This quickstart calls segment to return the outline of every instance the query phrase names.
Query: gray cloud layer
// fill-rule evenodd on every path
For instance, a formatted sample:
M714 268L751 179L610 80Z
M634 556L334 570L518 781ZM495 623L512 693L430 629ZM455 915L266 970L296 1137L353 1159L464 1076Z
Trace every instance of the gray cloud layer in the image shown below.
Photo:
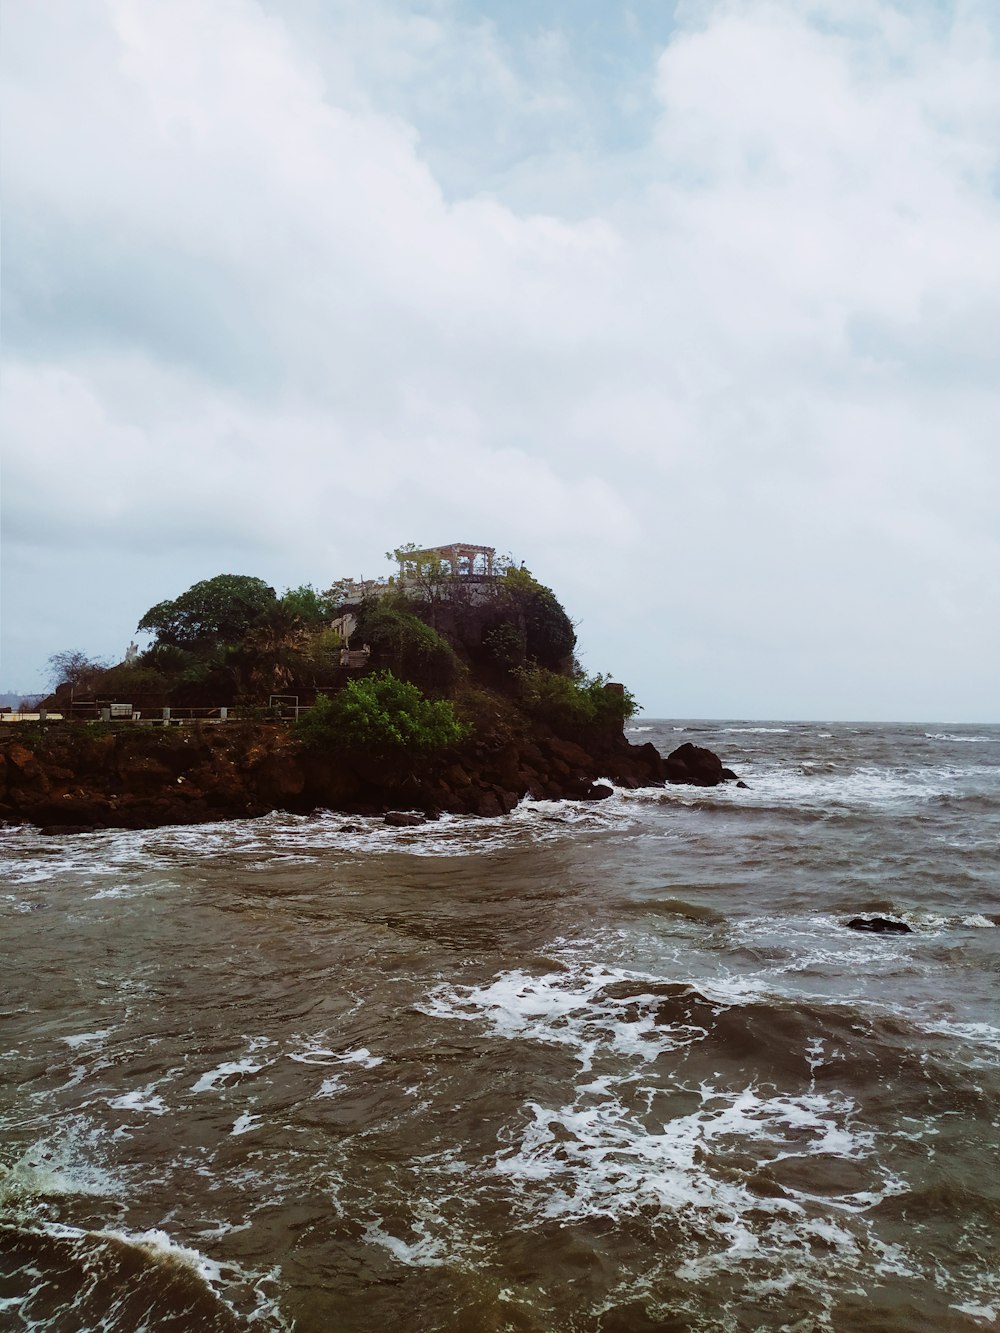
M477 540L511 550L561 593L580 624L588 664L624 677L653 714L996 719L1000 638L994 604L999 574L1000 48L992 5L889 5L881 0L721 0L681 6L669 31L590 14L581 36L558 5L526 12L449 4L141 1L4 5L4 686L29 688L48 653L67 647L119 654L148 605L218 571L257 573L279 586L382 571L381 552L400 541Z

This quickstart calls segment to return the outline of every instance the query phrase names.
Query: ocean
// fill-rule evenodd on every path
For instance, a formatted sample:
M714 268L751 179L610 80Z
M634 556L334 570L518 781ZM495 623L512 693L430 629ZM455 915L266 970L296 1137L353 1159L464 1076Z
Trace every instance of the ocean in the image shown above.
M1000 726L640 721L630 738L668 751L689 740L717 751L748 787L645 789L592 804L528 802L500 820L449 818L411 829L330 813L188 827L47 837L25 827L0 831L3 974L0 1068L0 1328L14 1330L187 1331L628 1333L984 1330L1000 1319L1000 929ZM846 923L861 914L904 921L910 934L860 934Z

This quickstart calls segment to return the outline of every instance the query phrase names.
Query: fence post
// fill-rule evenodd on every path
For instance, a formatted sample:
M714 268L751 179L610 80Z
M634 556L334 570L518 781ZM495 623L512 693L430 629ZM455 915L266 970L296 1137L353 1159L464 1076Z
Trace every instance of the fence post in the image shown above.
M227 720L228 716L228 706L221 706L219 711L220 713L220 720Z
M163 719L164 723L169 723L171 715L171 710L169 706L164 706L162 711L163 715Z
M102 707L100 710L101 721L106 722L110 722L111 718L111 711L110 707Z

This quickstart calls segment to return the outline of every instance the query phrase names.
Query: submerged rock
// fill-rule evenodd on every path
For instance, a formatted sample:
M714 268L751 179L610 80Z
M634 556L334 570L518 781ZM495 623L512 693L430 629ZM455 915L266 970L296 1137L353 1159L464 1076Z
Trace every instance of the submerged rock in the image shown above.
M384 815L384 824L396 827L409 827L420 826L426 822L426 817L421 814L410 812L390 811Z
M847 928L868 933L883 933L896 934L913 933L912 929L904 922L897 920L877 916L875 917L855 917L846 923Z

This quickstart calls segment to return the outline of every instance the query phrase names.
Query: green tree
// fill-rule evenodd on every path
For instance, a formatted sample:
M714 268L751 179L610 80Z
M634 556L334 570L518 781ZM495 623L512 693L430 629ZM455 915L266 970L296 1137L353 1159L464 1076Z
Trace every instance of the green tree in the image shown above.
M243 575L223 574L197 583L175 599L164 601L150 608L139 623L138 630L156 634L156 644L174 645L199 652L219 644L235 644L242 641L250 630L277 601L274 589L260 579Z
M466 738L471 729L457 719L450 700L429 700L413 683L401 681L388 670L350 680L343 690L332 696L323 696L296 726L296 733L311 747L377 758L428 758L443 754Z
M337 614L337 603L327 594L319 592L310 584L305 584L286 590L280 600L280 605L299 618L302 625L311 630L317 630L327 627Z
M283 599L268 606L245 634L241 644L233 652L246 676L247 688L261 694L288 689L304 667L309 634L294 606Z

